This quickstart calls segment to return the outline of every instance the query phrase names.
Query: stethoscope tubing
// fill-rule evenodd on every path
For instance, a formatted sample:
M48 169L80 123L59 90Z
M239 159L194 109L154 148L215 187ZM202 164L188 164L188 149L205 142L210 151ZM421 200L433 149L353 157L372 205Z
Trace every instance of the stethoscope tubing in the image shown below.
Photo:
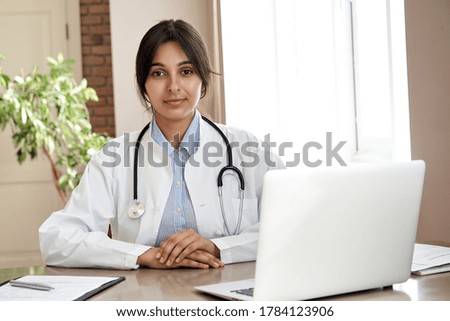
M136 141L135 151L134 155L133 180L133 200L137 201L138 197L138 167L139 151L142 138L145 133L149 129L150 123L150 121L141 131Z
M227 166L223 167L219 173L217 185L219 187L223 186L223 182L222 178L225 171L230 170L234 171L238 176L239 177L240 185L241 190L245 190L245 184L242 172L236 167L233 165L232 154L231 144L230 144L228 139L225 135L216 124L204 116L202 116L202 119L215 129L221 136L224 141L226 145L227 151Z

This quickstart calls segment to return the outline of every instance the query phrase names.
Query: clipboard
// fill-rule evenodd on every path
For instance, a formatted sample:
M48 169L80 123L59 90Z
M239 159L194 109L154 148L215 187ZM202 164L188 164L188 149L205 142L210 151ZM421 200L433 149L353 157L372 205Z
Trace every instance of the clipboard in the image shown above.
M105 283L95 289L92 290L88 292L73 301L84 301L103 291L108 288L113 286L125 280L126 278L123 276L118 276L120 277L115 277L115 279Z
M89 276L66 276L28 275L15 279L27 282L43 283L55 288L49 291L42 291L26 288L19 288L11 286L8 281L4 282L0 287L0 301L84 301L105 290L125 280L124 276L105 277Z

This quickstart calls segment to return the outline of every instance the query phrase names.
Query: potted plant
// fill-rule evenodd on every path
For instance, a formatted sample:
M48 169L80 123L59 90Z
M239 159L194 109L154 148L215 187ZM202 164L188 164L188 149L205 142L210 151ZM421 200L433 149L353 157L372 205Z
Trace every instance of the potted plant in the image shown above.
M95 89L88 87L85 78L78 85L73 78L72 66L74 61L70 59L65 59L61 53L56 59L48 57L49 73L39 73L37 66L29 74L12 77L5 75L0 67L0 127L3 132L7 126L11 127L13 144L17 150L16 154L18 162L22 163L28 158L32 159L42 152L49 161L55 186L61 199L65 202L68 196L78 183L85 166L95 152L99 150L108 140L108 136L93 133L86 104L89 101L99 101ZM0 61L6 59L0 55Z

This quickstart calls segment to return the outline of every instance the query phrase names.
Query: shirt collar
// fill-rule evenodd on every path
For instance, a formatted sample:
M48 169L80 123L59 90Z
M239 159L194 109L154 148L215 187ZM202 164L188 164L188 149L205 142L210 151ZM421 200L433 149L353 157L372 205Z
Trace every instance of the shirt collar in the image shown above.
M201 115L196 109L194 117L185 133L181 142L180 143L179 149L185 149L190 156L195 153L200 143L200 121ZM157 144L161 146L171 155L175 152L175 148L171 145L163 134L159 127L153 118L150 136Z

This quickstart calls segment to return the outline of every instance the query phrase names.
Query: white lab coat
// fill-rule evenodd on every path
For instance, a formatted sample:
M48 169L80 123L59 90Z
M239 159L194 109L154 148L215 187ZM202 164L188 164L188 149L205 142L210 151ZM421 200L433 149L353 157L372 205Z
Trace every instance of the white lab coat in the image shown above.
M52 214L39 229L41 253L46 264L50 265L72 267L94 267L124 269L137 269L136 258L155 244L160 223L169 194L172 181L171 165L160 166L164 158L163 149L150 138L151 127L143 137L139 153L142 161L138 171L138 200L146 205L146 212L139 219L132 219L127 214L133 200L133 169L134 143L138 136L137 132L114 139L92 158L78 186L73 192L65 208ZM213 241L221 251L221 259L225 264L230 263L254 260L256 256L256 248L258 236L258 207L262 189L263 176L270 168L281 168L285 166L276 155L263 148L254 136L242 130L221 125L219 126L233 145L233 164L243 172L245 183L245 196L240 234L236 236L226 236L218 194L217 179L219 171L226 163L226 147L219 133L205 122L200 121L200 145L195 154L190 157L185 168L185 180L194 209L199 234ZM230 230L234 231L239 211L238 179L234 172L227 171L224 177L224 205ZM113 239L107 236L108 225L111 224ZM248 166L243 167L245 161Z

